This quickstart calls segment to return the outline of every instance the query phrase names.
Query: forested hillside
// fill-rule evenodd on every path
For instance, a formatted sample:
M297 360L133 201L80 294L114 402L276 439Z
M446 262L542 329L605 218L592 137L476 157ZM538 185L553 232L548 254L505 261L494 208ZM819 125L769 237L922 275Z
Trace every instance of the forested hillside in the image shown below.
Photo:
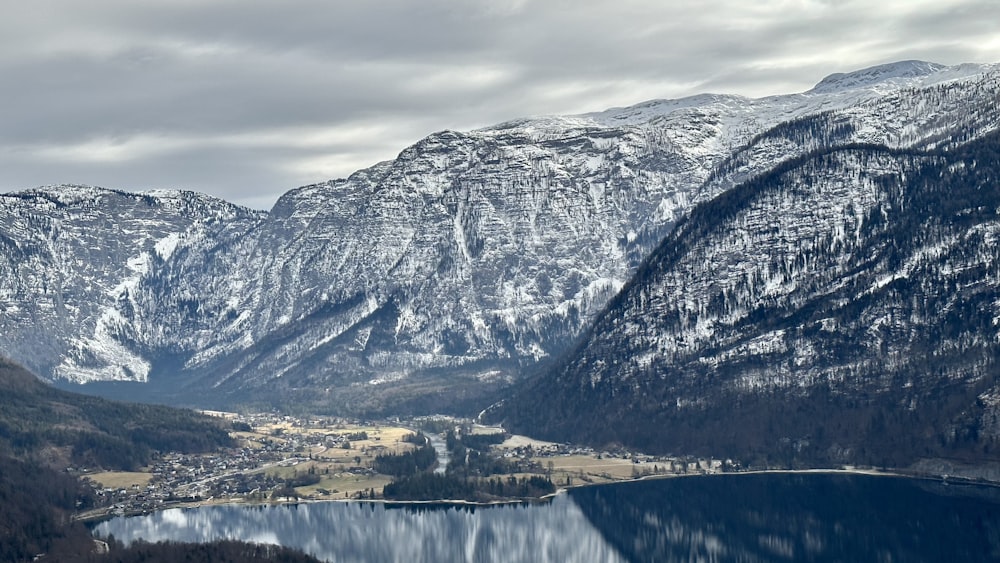
M147 463L152 453L158 451L204 452L233 444L223 421L190 411L160 406L123 403L62 391L45 384L19 365L0 357L0 446L12 455L57 467L70 466L113 469L133 469Z
M21 366L0 357L0 562L34 561L38 555L51 562L147 563L180 561L245 562L280 561L290 563L310 563L318 560L291 549L234 542L218 542L201 545L173 544L139 544L127 548L112 541L110 553L100 553L86 525L71 519L73 514L93 507L96 501L90 487L63 471L67 466L112 469L133 469L147 463L154 451L202 452L233 445L223 421L190 411L158 406L127 404L65 392L46 385Z
M316 563L316 559L288 548L224 541L202 544L161 543L154 544L141 543L126 547L112 540L109 553L102 553L103 543L96 543L85 525L70 518L73 513L89 507L94 501L90 488L64 473L0 455L0 561L7 563L29 562L38 560L56 563L168 563L178 562L231 563L253 562Z

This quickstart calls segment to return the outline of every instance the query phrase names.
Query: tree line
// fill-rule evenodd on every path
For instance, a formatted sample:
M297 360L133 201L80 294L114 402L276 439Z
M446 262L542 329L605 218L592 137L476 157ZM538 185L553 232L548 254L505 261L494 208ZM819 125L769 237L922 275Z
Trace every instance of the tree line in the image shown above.
M502 498L537 498L555 492L555 485L546 477L536 475L518 478L512 474L506 478L496 477L489 479L468 479L453 474L419 473L414 475L392 481L383 488L383 496L390 500L465 500L475 502L485 502Z

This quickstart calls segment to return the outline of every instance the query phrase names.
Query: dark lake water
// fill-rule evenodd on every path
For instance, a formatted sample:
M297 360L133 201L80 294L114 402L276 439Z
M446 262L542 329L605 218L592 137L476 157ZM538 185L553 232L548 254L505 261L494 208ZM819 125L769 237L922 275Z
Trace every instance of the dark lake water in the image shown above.
M329 561L555 561L883 561L984 561L1000 559L1000 489L884 476L813 474L752 474L664 479L575 489L544 504L493 507L407 506L339 502L259 507L223 506L167 510L146 516L112 519L95 527L96 535L112 534L120 540L169 540L197 542L225 538L292 546Z

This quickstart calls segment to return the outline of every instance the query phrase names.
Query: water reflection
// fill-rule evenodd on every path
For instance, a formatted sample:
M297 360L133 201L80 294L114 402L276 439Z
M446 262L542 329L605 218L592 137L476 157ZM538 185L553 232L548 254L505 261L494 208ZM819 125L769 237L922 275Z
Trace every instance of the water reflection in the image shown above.
M183 510L173 509L141 517L119 518L100 524L95 531L99 535L112 534L120 540L128 542L140 538L149 541L169 540L199 542L225 538L284 545L297 548L327 561L404 561L411 563L426 561L623 561L603 539L568 496L563 495L542 506L506 506L474 509L455 507L392 508L377 504L335 502L268 507L217 506Z
M343 502L270 507L217 506L186 510L170 510L141 517L115 519L98 525L96 533L122 539L201 541L227 538L292 546L330 561L652 561L974 561L1000 558L1000 489L955 485L887 477L817 474L768 474L670 479L576 489L543 505L466 508L431 506L394 508L381 505Z
M606 539L631 561L985 561L1000 558L1000 491L991 487L966 486L891 477L825 474L751 474L663 480L573 490L572 498Z

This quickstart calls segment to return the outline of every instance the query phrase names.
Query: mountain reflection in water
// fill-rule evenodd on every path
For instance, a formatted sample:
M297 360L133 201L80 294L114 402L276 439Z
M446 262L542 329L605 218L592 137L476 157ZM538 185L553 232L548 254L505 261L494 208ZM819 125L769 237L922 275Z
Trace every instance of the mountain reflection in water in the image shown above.
M1000 558L1000 490L990 487L943 484L939 482L890 477L843 474L784 474L776 473L662 480L574 490L573 499L606 539L631 561L981 561Z
M545 504L470 508L438 506L391 508L384 505L340 502L267 507L216 506L185 510L173 509L146 516L110 520L95 527L98 535L112 534L122 541L142 540L208 541L225 538L292 546L329 561L665 561L976 561L1000 558L1000 490L990 487L958 485L900 478L844 474L749 474L657 480L576 489Z
M411 505L401 508L390 508L380 504L335 502L263 507L211 506L192 509L172 509L141 517L119 518L99 524L94 532L99 535L113 534L117 539L128 542L140 538L150 542L165 540L200 542L224 538L283 545L296 548L328 561L405 561L409 563L440 561L622 561L567 496L563 495L544 505L469 507Z

